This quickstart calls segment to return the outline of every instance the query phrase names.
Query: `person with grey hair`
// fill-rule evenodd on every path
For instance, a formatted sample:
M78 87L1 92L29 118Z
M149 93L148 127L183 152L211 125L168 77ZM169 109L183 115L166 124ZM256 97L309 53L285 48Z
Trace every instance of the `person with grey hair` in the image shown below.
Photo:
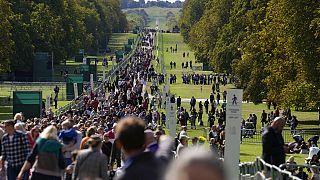
M26 134L25 123L21 122L19 122L14 125L15 130L20 132Z
M286 122L284 118L280 117L276 117L273 121L269 127L267 127L262 136L262 143L263 147L262 152L262 156L264 161L270 164L278 166L284 163L285 163L285 152L287 151L287 147L284 146L284 141L281 133L284 127Z
M191 180L189 179L196 180L225 180L224 169L223 171L222 162L218 158L208 151L202 148L188 148L182 152L179 158L172 162L168 168L166 173L165 180Z

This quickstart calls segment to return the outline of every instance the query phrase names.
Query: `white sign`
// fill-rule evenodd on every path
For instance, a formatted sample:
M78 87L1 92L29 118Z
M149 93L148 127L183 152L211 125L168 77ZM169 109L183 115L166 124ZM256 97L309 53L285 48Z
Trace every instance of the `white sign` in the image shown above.
M167 108L165 107L166 93L166 86L164 86L163 88L162 95L161 99L162 97L162 108Z
M226 173L227 178L226 179L234 180L238 179L239 173L239 167L238 167L240 156L240 142L241 130L242 112L242 108L243 90L241 89L230 89L227 93L227 98L226 113L225 144L224 163L227 174Z
M164 98L166 106L166 128L169 129L170 127L169 116L168 113L169 115L170 100L170 96L168 95L167 97L165 94Z
M45 102L46 107L45 107L47 111L49 110L51 102L50 104L50 96L47 96L46 99L46 104Z
M90 85L92 92L94 89L94 83L93 78L93 74L90 74Z
M87 64L87 60L84 56L83 60L83 64Z
M78 98L78 90L77 83L73 83L74 93L75 99Z
M166 103L169 103L169 111L167 111L167 115L169 118L169 135L173 138L177 137L176 136L176 103L170 103L170 101Z

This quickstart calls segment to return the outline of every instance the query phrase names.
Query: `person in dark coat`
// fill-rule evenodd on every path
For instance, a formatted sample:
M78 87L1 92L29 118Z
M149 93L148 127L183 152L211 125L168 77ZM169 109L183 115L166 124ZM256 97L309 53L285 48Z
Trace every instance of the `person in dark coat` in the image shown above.
M120 175L115 178L118 180L133 180L137 179L142 180L158 180L162 179L164 165L161 160L156 157L154 153L146 151L144 147L145 141L145 135L144 128L145 130L145 125L144 121L136 117L127 117L129 118L122 119L117 126L116 130L117 134L118 140L116 145L122 149L125 157L125 161L121 171Z
M177 99L177 108L181 107L181 98L180 95Z
M271 126L267 127L265 131L262 136L263 149L262 156L263 160L268 163L273 165L278 166L284 163L285 163L285 152L287 151L287 147L284 146L284 141L281 133L285 124L285 119L280 117L276 117L271 124Z

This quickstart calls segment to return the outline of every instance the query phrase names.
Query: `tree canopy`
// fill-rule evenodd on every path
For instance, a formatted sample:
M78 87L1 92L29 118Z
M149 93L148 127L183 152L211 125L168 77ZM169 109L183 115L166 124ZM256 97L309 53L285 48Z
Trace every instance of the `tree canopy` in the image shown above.
M99 48L106 48L107 44L112 32L124 32L128 30L128 25L125 14L121 10L119 0L110 0L106 1L102 0L35 0L28 1L22 0L0 0L0 18L1 22L0 27L1 38L0 47L0 72L8 72L19 71L26 72L32 70L32 64L35 52L53 52L54 56L54 63L57 64L66 59L76 54L81 49L85 49L86 52L96 53Z
M201 62L209 62L216 72L225 73L231 73L234 77L236 87L244 89L244 97L254 102L260 102L264 99L290 107L315 107L315 104L320 101L320 60L319 62L320 52L319 30L320 24L320 1L294 0L215 0L211 1L205 0L187 0L184 5L180 21L181 31L185 41L195 50L197 60Z

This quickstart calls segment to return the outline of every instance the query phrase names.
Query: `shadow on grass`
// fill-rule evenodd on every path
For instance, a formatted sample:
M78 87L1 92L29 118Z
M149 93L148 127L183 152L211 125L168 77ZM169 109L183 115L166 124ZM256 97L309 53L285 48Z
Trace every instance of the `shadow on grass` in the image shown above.
M252 156L252 154L246 153L241 152L240 155L241 156Z
M2 113L4 114L0 114L0 121L2 120L6 120L14 118L13 117L12 113Z
M11 113L12 112L12 108L14 107L10 106L3 106L1 107L0 105L0 113Z

